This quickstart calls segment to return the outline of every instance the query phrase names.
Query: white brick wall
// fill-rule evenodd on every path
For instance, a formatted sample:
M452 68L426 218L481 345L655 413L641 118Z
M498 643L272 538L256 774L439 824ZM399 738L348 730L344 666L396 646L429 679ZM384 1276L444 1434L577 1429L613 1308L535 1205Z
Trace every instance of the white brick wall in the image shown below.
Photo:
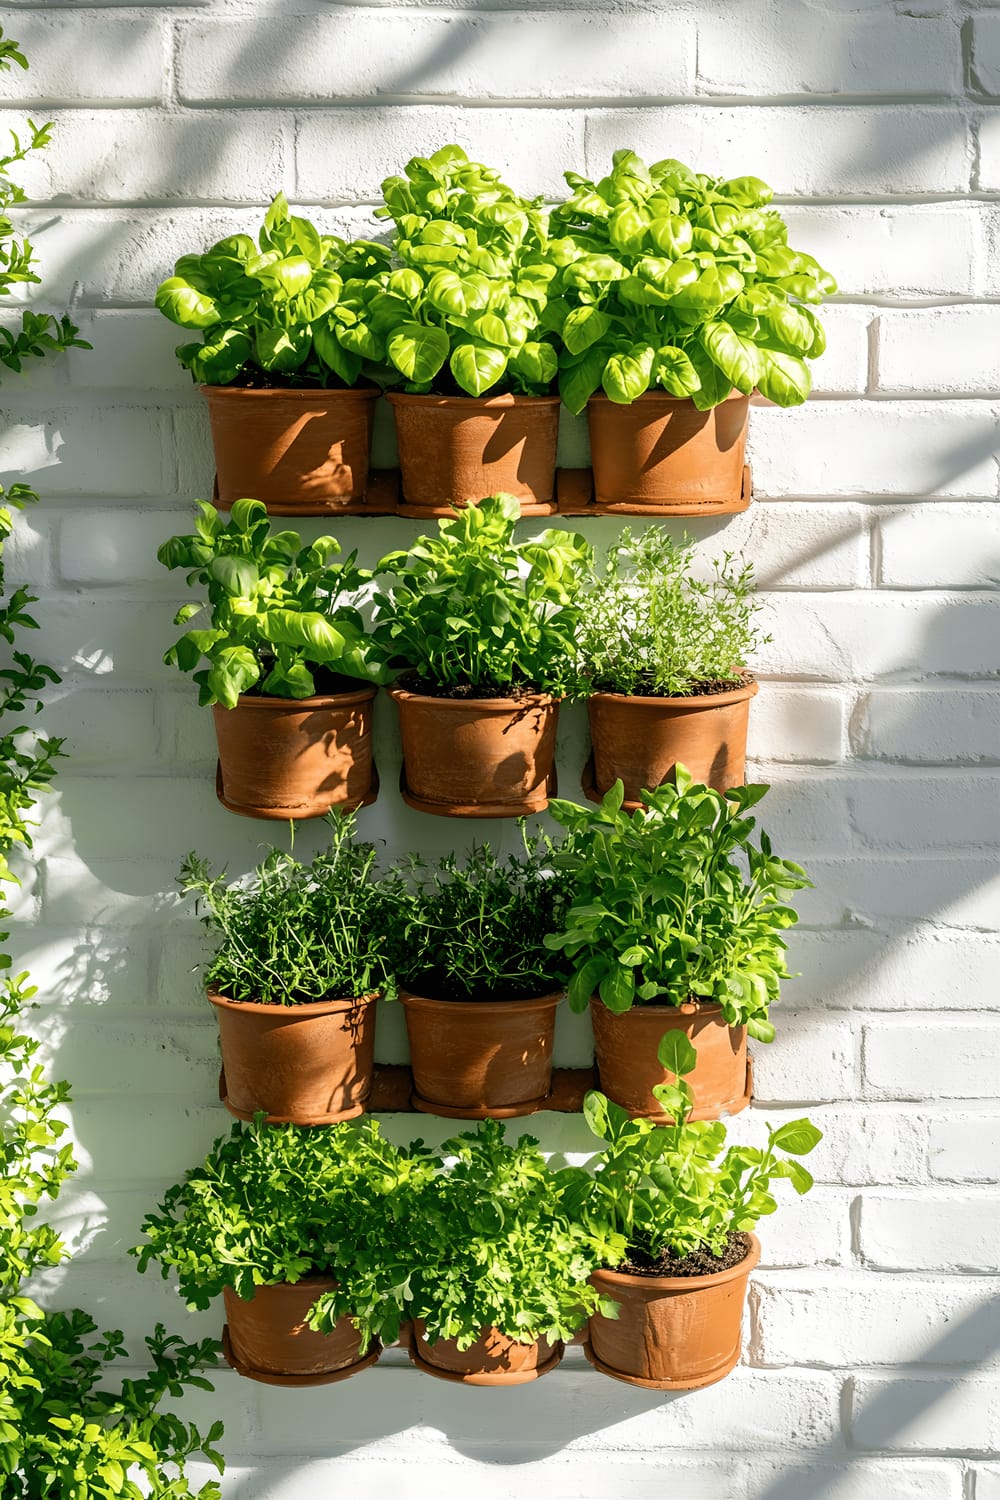
M177 908L175 872L190 847L243 871L271 830L226 814L212 796L213 734L188 685L160 665L180 587L153 556L212 480L204 410L172 353L182 335L152 311L152 291L179 255L259 221L261 206L281 187L329 232L370 234L380 179L412 156L456 139L522 189L558 194L563 166L601 173L618 145L772 182L797 243L827 263L841 281L811 403L793 412L757 406L750 435L758 502L743 517L685 524L704 556L742 547L755 559L773 633L751 722L751 774L775 785L761 821L812 873L774 1046L756 1049L759 1105L732 1123L736 1139L760 1142L767 1126L808 1112L826 1134L811 1161L818 1188L761 1225L764 1253L741 1368L719 1388L672 1399L598 1380L576 1350L542 1388L483 1395L418 1379L399 1356L338 1390L290 1393L220 1375L217 1394L187 1404L200 1420L226 1419L227 1500L307 1500L334 1491L374 1500L396 1497L402 1464L414 1493L451 1500L506 1484L527 1500L651 1500L669 1490L685 1500L1000 1500L1000 1326L996 1314L1000 1076L1000 655L1000 327L1000 7L968 0L746 0L544 0L520 7L431 0L177 0L9 1L0 20L28 49L31 71L4 74L2 127L30 112L58 123L52 148L25 178L33 201L22 211L46 275L24 298L71 308L94 346L2 387L0 482L29 477L44 504L20 523L9 569L43 593L35 651L65 672L39 723L73 752L46 807L12 945L39 982L45 1054L73 1083L80 1172L57 1212L80 1256L46 1283L53 1302L80 1301L136 1344L157 1317L192 1334L217 1330L217 1314L193 1316L155 1275L140 1281L124 1255L146 1207L228 1124L217 1102L215 1035L192 970L205 946L191 911ZM466 844L470 830L406 810L393 789L399 758L388 703L376 710L383 795L361 820L365 834L432 854ZM369 562L419 529L404 520L343 523L340 538ZM585 1153L591 1141L581 1119L546 1115L531 1124L550 1150ZM560 779L572 796L585 749L584 714L565 712ZM444 1140L451 1122L387 1116L391 1138ZM586 1060L586 1024L559 1017L558 1061ZM402 1019L391 1011L379 1023L379 1056L405 1059ZM586 461L582 424L565 425L565 461ZM297 848L316 849L322 832L301 828ZM584 523L592 541L607 540L612 523ZM516 831L499 825L488 836L513 849ZM392 463L391 434L381 424L378 454Z

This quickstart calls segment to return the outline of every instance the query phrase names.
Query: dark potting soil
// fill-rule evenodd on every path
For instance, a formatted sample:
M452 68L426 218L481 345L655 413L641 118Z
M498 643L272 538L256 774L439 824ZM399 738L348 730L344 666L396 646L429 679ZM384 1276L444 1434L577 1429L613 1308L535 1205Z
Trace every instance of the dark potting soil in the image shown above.
M399 686L412 693L429 697L459 700L492 699L510 699L516 701L537 695L540 690L535 684L481 684L465 683L445 685L421 677L415 673L407 673L400 677Z
M658 690L649 683L645 683L640 679L631 695L621 694L617 688L594 682L596 690L617 693L621 696L654 697L691 697L714 696L733 691L751 684L755 679L750 672L742 672L737 677L724 679L695 679L690 682L686 692L669 694Z
M625 1261L615 1268L619 1273L651 1277L695 1277L724 1271L736 1265L749 1254L751 1247L750 1237L746 1232L733 1231L721 1256L716 1257L705 1246L686 1256L675 1256L668 1250L655 1258L637 1246L629 1247Z
M264 389L323 389L321 382L300 371L285 374L276 371L266 372L256 367L246 366L239 373L235 379L228 383L230 388L259 390ZM338 390L349 389L341 382L335 379L326 388Z

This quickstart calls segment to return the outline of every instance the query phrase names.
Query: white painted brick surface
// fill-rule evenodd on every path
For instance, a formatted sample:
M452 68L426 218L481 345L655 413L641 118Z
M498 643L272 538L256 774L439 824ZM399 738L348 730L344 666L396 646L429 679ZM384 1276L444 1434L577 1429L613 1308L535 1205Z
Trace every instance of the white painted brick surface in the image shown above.
M859 1241L862 1258L873 1267L890 1270L1000 1272L1000 1206L995 1195L934 1197L922 1193L919 1198L867 1196L860 1202Z
M209 21L184 28L178 59L178 90L183 102L283 102L442 97L466 99L561 99L677 95L690 92L694 63L694 25L679 9L662 14L499 11L478 15L427 15L414 10L390 13L362 9L325 17Z
M1000 1156L1000 872L1000 529L1000 378L996 299L1000 298L998 8L949 0L618 5L617 0L542 0L534 6L260 0L29 4L5 7L0 22L28 48L31 72L6 72L3 127L27 112L57 121L53 145L23 177L35 201L17 215L37 246L45 281L17 299L72 311L93 346L3 382L0 483L28 477L44 496L7 549L8 580L36 584L41 629L27 644L67 674L36 723L71 750L35 835L39 867L26 872L11 951L40 984L35 1024L57 1069L75 1083L72 1126L82 1167L57 1213L79 1256L43 1293L64 1305L75 1298L140 1346L157 1316L188 1336L219 1331L218 1310L194 1318L155 1272L140 1281L125 1253L145 1212L231 1123L217 1101L217 1042L197 970L206 939L175 878L189 848L245 872L282 830L227 815L214 798L215 737L188 681L161 665L184 584L154 562L157 543L188 525L191 499L209 494L213 465L204 406L172 352L185 335L151 310L155 287L179 258L233 232L257 232L263 206L279 187L329 234L385 234L371 213L382 177L453 139L523 190L559 196L565 167L601 174L620 145L722 174L758 173L779 193L792 240L831 268L845 298L825 311L830 349L814 366L814 400L794 411L755 405L750 428L756 502L743 516L686 522L703 561L733 548L754 559L774 641L759 653L747 774L773 784L759 817L781 853L805 862L817 888L802 894L775 1044L754 1048L758 1104L731 1121L732 1140L760 1145L771 1126L809 1113L825 1134L809 1161L818 1186L801 1200L779 1183L780 1212L761 1223L763 1258L741 1366L724 1385L677 1397L598 1380L576 1349L543 1387L481 1395L420 1379L401 1356L330 1394L268 1390L221 1371L216 1394L184 1403L195 1420L226 1419L227 1500L313 1500L326 1492L395 1500L403 1464L415 1495L450 1500L513 1485L526 1500L651 1500L665 1489L699 1500L1000 1500L996 1222ZM381 799L360 816L363 834L433 856L485 835L503 851L517 847L513 825L474 829L413 813L399 802L395 715L384 697L375 708ZM416 522L352 520L331 528L368 563L417 534ZM527 1126L547 1148L581 1160L595 1145L582 1119L544 1113ZM567 704L561 726L560 789L573 797L587 746L583 707ZM577 1067L590 1061L588 1020L564 1014L557 1023L556 1062ZM454 1122L384 1116L390 1139L444 1141ZM381 1010L377 1056L406 1060L399 1008ZM561 462L587 463L586 424L563 417ZM396 462L390 419L380 410L377 461ZM325 842L322 825L295 834L304 858ZM604 546L618 524L585 521L587 539Z

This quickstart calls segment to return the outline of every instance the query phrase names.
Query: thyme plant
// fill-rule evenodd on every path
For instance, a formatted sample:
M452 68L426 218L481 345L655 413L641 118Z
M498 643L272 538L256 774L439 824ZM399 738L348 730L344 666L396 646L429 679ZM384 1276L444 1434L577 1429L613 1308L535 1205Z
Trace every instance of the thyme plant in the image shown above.
M183 891L196 897L205 928L221 941L205 970L206 982L232 1000L291 1006L329 998L358 998L393 986L385 936L393 917L391 892L376 872L376 846L355 841L356 815L326 817L331 831L330 847L305 864L288 853L272 848L247 883L229 882L225 871L213 876L209 863L192 852L184 861L179 882Z
M392 962L399 985L430 998L451 1001L525 1000L564 987L570 967L564 957L544 945L546 935L562 926L570 895L567 879L552 870L550 843L542 836L530 844L522 826L525 856L502 859L486 844L474 848L463 866L452 853L431 866L415 855L397 869L396 920L391 936Z
M627 527L610 548L603 568L594 567L580 601L581 613L577 636L581 669L592 690L634 695L687 696L720 685L735 686L745 679L745 667L757 648L771 639L760 631L752 563L736 563L731 552L713 560L711 579L697 579L692 570L696 544L689 538L675 543L663 529L652 526L635 537Z

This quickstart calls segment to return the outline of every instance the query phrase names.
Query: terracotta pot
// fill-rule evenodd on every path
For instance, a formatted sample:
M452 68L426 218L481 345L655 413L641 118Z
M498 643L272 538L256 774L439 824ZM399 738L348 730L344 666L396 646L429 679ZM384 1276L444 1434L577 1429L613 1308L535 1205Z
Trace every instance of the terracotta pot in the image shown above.
M538 694L519 699L453 699L424 696L393 687L388 692L397 704L403 751L402 793L407 804L422 811L447 816L474 817L515 817L544 810L555 787L554 759L559 703L548 694Z
M395 419L403 496L398 513L411 516L448 516L458 507L502 491L520 500L523 515L552 514L555 509L555 469L560 400L558 396L537 397L506 395L478 398L392 393L387 394Z
M223 1291L227 1322L223 1334L223 1348L228 1363L242 1375L270 1384L289 1385L323 1384L343 1379L375 1363L382 1349L377 1342L362 1352L361 1337L348 1318L341 1318L328 1335L310 1330L306 1320L313 1303L336 1284L330 1278L316 1276L289 1283L258 1287L251 1299L244 1300L228 1287Z
M560 1342L553 1345L542 1339L527 1344L507 1337L494 1327L485 1328L480 1338L466 1350L459 1352L453 1339L442 1339L432 1344L426 1341L422 1320L415 1320L412 1326L412 1337L409 1350L411 1362L425 1373L450 1381L483 1386L506 1386L526 1383L547 1374L560 1363L565 1348Z
M375 386L344 390L274 388L255 390L226 387L201 386L208 405L217 470L217 506L227 510L239 498L255 498L264 503L270 513L288 515L329 514L365 500L376 390Z
M266 1111L268 1123L327 1124L362 1115L372 1087L374 1062L375 994L359 999L334 999L289 1006L234 1001L209 988L208 997L216 1011L222 1052L223 1100L231 1114L250 1121L258 1111Z
M513 1001L469 1002L442 1001L401 991L399 997L405 1009L414 1085L413 1106L423 1112L464 1119L503 1118L527 1115L544 1106L551 1084L555 1011L564 993Z
M735 393L708 412L699 412L691 400L672 398L662 393L646 393L625 407L600 394L591 397L587 407L596 507L613 512L641 514L644 508L658 514L724 513L744 509L743 474L749 398Z
M717 1382L732 1370L740 1356L741 1323L749 1276L760 1258L760 1242L751 1234L751 1248L744 1260L724 1271L696 1277L650 1277L604 1270L595 1271L590 1279L602 1294L619 1304L619 1317L613 1320L596 1313L589 1320L585 1351L590 1362L601 1372L633 1385L662 1390L694 1389Z
M686 697L633 696L601 692L592 694L587 703L593 754L582 781L586 796L597 802L620 777L625 785L625 806L631 811L641 805L640 790L652 789L671 779L679 761L697 781L721 791L744 784L746 746L750 701L759 689L755 682L721 694Z
M682 1029L697 1050L697 1065L685 1079L695 1095L691 1119L717 1119L721 1114L737 1114L749 1104L751 1083L748 1070L746 1027L729 1027L718 1004L688 1002L679 1007L642 1003L621 1014L612 1013L596 995L590 1005L601 1091L631 1114L662 1123L670 1120L652 1094L652 1085L674 1080L657 1060L659 1041L668 1030Z
M219 753L216 794L227 809L251 817L282 820L321 817L332 808L344 812L375 801L378 785L372 757L372 706L376 689L366 684L353 691L299 699L243 695L232 710L216 703L213 710Z

